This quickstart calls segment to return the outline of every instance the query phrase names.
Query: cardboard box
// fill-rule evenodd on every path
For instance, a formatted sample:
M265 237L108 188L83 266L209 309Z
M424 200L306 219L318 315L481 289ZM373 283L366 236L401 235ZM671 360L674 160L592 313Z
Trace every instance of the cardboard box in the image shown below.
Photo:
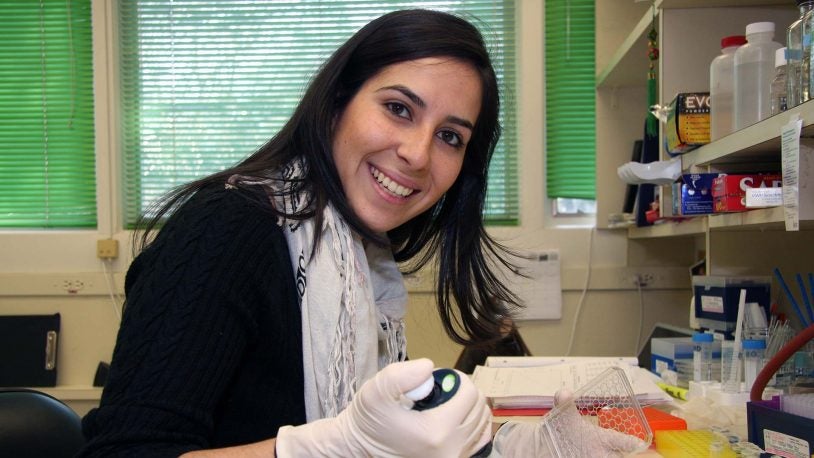
M679 93L671 102L665 130L665 150L672 155L682 154L710 142L710 101L709 92L695 92L693 93Z
M683 175L681 181L674 184L673 195L673 214L682 216L695 215L710 214L714 212L714 203L712 193L713 180L721 174L716 173L699 173L695 174L687 174Z
M731 212L744 211L748 209L746 205L746 189L755 188L782 187L782 178L780 174L774 173L772 174L756 174L720 175L713 180L712 192L715 212Z

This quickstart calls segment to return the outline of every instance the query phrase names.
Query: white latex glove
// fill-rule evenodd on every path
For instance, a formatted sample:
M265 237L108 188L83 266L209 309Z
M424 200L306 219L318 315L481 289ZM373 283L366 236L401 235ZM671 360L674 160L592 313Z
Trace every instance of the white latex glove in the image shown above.
M389 364L373 378L364 383L349 406L333 418L327 418L296 427L288 426L280 428L276 441L277 456L281 458L302 457L444 457L469 457L490 441L491 433L491 413L485 400L466 375L459 373L462 382L453 397L441 405L422 411L411 410L412 402L404 398L403 394L418 386L432 375L433 363L428 358Z
M571 392L562 391L555 396L555 406L565 406L564 410L556 411L556 421L524 422L507 422L496 432L490 458L574 457L620 457L645 448L649 445L637 437L597 426L581 416L572 400Z

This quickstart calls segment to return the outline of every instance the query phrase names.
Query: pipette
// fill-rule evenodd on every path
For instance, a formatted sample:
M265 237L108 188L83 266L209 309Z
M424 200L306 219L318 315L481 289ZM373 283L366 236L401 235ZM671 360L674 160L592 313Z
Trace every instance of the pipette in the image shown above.
M419 386L405 393L406 397L414 402L413 410L421 411L430 409L444 403L453 397L460 385L460 377L458 373L451 369L442 368L434 370L432 376ZM491 440L475 454L471 458L485 458L491 453L492 445Z

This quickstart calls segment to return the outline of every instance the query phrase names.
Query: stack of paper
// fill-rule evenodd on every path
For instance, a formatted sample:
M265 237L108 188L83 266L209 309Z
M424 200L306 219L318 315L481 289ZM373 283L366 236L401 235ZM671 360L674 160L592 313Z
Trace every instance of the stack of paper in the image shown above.
M524 367L541 366L558 365L566 363L574 363L593 362L608 363L613 362L624 363L633 366L638 366L639 362L636 356L601 357L589 356L488 356L484 364L485 366L494 367ZM602 365L603 369L609 367L606 365Z
M639 403L643 405L671 402L671 398L657 386L650 372L614 358L597 358L551 365L528 367L499 367L477 366L473 374L472 379L477 388L485 395L494 409L515 409L548 408L553 406L555 393L559 390L564 389L575 391L612 366L621 367L625 373Z

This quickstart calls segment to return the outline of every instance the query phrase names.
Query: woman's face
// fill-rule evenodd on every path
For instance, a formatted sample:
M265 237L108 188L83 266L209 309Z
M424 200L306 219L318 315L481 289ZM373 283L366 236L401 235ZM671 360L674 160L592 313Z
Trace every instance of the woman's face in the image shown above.
M482 92L480 78L473 67L461 61L447 58L425 58L387 66L363 85L338 118L334 127L333 158L349 203L356 215L373 231L386 232L403 224L433 206L453 184L461 169L467 144L480 111Z

